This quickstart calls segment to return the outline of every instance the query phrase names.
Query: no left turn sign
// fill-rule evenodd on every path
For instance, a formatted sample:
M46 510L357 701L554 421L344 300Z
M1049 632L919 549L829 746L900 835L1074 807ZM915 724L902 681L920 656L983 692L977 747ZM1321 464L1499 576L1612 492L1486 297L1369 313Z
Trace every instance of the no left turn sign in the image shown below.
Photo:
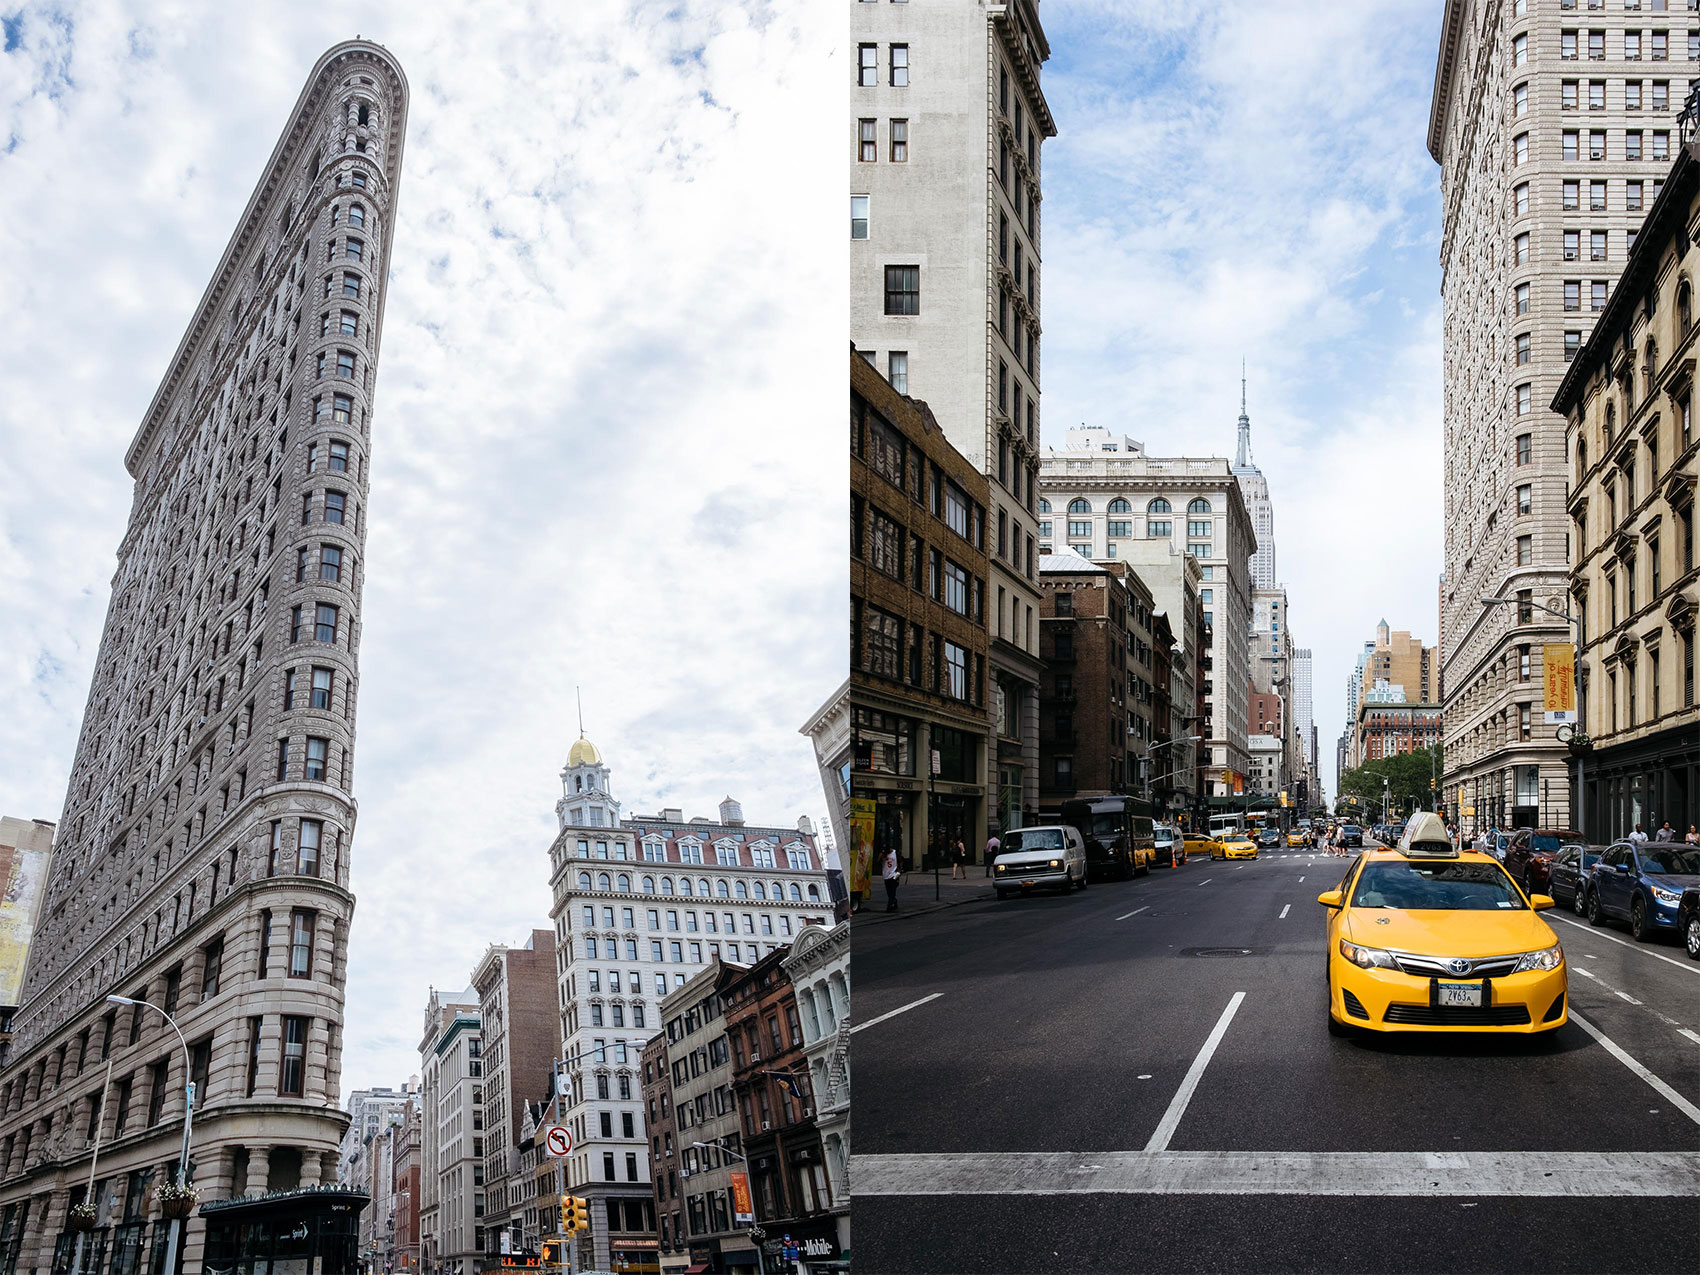
M565 1125L554 1125L546 1127L544 1140L546 1153L553 1158L565 1158L571 1153L572 1141L570 1130Z

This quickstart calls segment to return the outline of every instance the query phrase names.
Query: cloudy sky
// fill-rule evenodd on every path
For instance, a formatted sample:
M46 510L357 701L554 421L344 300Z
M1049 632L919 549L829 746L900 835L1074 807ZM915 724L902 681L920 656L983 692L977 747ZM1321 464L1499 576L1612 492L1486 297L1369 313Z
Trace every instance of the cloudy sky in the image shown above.
M1083 422L1132 435L1156 454L1233 456L1241 358L1246 360L1254 458L1270 479L1278 562L1299 644L1314 650L1314 701L1325 787L1334 794L1334 741L1345 726L1345 684L1357 652L1382 617L1433 645L1438 639L1438 576L1443 567L1438 169L1425 149L1441 4L1390 0L1321 5L1312 0L1231 0L1205 5L1175 0L1043 0L1040 11L1052 50L1043 81L1060 133L1044 150L1045 442L1060 449L1064 430Z
M9 8L0 3L0 619L0 813L58 818L131 494L121 458L314 62L335 41L359 34L387 45L404 65L412 93L373 432L353 872L359 906L352 935L344 1089L401 1082L413 1072L428 986L462 987L489 942L516 942L548 920L547 859L560 769L576 733L574 686L628 812L708 814L730 793L753 822L823 821L824 799L801 723L842 681L847 660L843 385L847 313L840 161L829 143L843 122L842 13L812 0L582 0L569 4L91 2Z

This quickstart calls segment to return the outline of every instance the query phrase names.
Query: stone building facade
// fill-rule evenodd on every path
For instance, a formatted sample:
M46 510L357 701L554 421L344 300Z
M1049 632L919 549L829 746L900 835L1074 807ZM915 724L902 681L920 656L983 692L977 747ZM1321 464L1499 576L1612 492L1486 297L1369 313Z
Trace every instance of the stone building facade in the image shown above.
M1248 634L1251 616L1250 562L1256 545L1240 484L1226 458L1149 458L1138 441L1095 427L1067 430L1067 448L1047 451L1041 466L1041 541L1059 553L1071 550L1093 559L1121 559L1141 541L1163 541L1196 558L1200 569L1200 598L1210 630L1209 663L1203 685L1207 738L1203 745L1206 788L1211 796L1231 795L1235 777L1248 769L1245 731L1246 697L1250 680Z
M748 963L787 943L808 923L830 923L834 907L811 821L804 815L793 828L750 825L730 796L720 806L718 820L685 817L680 809L623 818L601 752L582 735L570 752L556 809L561 831L549 849L557 953L556 1003L568 1093L561 1113L573 1132L574 1151L564 1163L568 1191L589 1201L591 1231L575 1240L580 1268L614 1269L616 1263L640 1264L655 1259L655 1220L640 1081L640 1051L660 1025L660 1002L713 962Z
M471 985L478 993L483 1077L483 1159L485 1190L484 1228L487 1235L508 1232L508 1252L517 1253L522 1249L524 1201L531 1197L530 1177L521 1166L521 1130L527 1102L545 1090L559 1047L556 999L557 962L554 930L534 929L521 946L492 945L472 972ZM501 1252L500 1239L486 1251Z
M1176 549L1171 540L1135 540L1118 547L1118 560L1129 564L1151 592L1153 608L1169 630L1167 704L1156 703L1158 692L1154 687L1153 793L1162 812L1173 815L1199 806L1201 777L1210 752L1206 744L1174 742L1206 734L1203 688L1212 672L1211 629L1203 617L1201 568L1195 556Z
M1700 217L1700 150L1691 138L1682 146L1660 199L1654 203L1613 296L1551 403L1564 417L1573 561L1568 592L1581 650L1577 665L1581 730L1592 746L1571 760L1582 790L1581 831L1598 843L1625 836L1639 823L1651 832L1667 819L1681 832L1700 820L1700 714L1695 697L1695 622L1700 583L1695 557L1695 495L1700 459L1693 420L1696 355L1694 288L1700 265L1692 244ZM1536 625L1519 644L1518 697L1541 701L1545 669ZM1518 607L1506 606L1509 621L1518 626Z
M136 488L59 830L58 845L0 1092L0 1241L18 1270L48 1270L86 1164L106 1059L116 1062L99 1168L109 1181L162 1172L177 1156L187 1078L198 1087L192 1159L203 1201L332 1182L347 1116L338 1109L347 931L355 900L348 889L368 442L408 94L401 67L380 45L358 40L333 46L316 64L125 457ZM188 1065L159 1014L105 1004L108 993L146 998L173 1013L190 1044ZM187 1223L186 1264L197 1270L205 1224L198 1215ZM154 1244L167 1228L144 1212L145 1241Z
M1441 175L1446 555L1441 647L1444 651L1446 806L1498 810L1502 826L1542 819L1552 826L1570 826L1566 751L1554 728L1537 719L1527 736L1519 728L1518 647L1570 640L1565 622L1536 609L1521 622L1508 607L1483 607L1480 598L1523 593L1563 613L1569 564L1564 419L1549 406L1567 367L1608 302L1641 222L1656 198L1674 154L1674 121L1700 41L1672 4L1567 4L1560 0L1491 4L1446 0L1427 138Z
M1041 811L1059 812L1063 802L1077 795L1147 792L1153 711L1152 595L1134 571L1124 562L1093 563L1074 553L1042 556L1040 565L1044 671L1041 698Z
M421 1065L420 1245L422 1266L435 1275L475 1275L485 1248L483 1218L486 1203L484 1169L484 1084L481 1024L477 989L469 987L457 995L433 989L426 1011L420 1047Z
M988 758L998 752L997 685L989 676L987 510L991 492L987 479L955 449L926 404L899 395L874 368L851 354L851 698L855 795L875 802L874 862L894 847L905 869L923 866L937 847L960 838L977 856L997 818L995 790L987 788ZM941 772L930 779L927 764L932 749L940 752Z
M809 926L794 942L782 965L793 987L801 1018L804 1060L814 1101L814 1116L830 1186L838 1256L847 1262L851 1243L848 1157L851 1153L851 1080L850 925L845 921L830 929Z
M1036 805L1038 651L1036 513L1041 367L1041 146L1057 132L1039 81L1049 51L1035 0L1003 4L851 4L850 167L851 338L901 392L927 401L952 445L990 482L990 592L987 609L997 741L979 781L996 793L994 827L1012 827Z

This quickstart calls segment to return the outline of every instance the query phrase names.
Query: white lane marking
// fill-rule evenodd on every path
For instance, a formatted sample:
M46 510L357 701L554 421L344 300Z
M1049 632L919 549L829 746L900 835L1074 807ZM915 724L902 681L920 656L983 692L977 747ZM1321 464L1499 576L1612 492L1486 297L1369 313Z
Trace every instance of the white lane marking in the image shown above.
M1245 996L1245 991L1236 991L1193 1062L1164 1115L1145 1148L1146 1152L1161 1152L1165 1151L1197 1087L1208 1064Z
M1696 1123L1700 1126L1700 1109L1659 1078L1586 1019L1579 1015L1572 1006L1569 1017L1599 1042L1604 1048Z
M1119 921L1139 914L1149 909L1150 905L1146 905L1114 919Z
M1662 1022L1683 1034L1690 1034L1679 1022L1658 1011L1646 1006L1643 1002L1620 990L1599 976L1584 967L1572 967L1578 972L1629 1003L1645 1008Z
M851 1027L851 1035L925 1004L942 996L943 992L936 992L887 1012L869 1020Z
M1208 878L1198 883L1201 886L1210 883L1214 878Z
M1687 1038L1696 1044L1700 1044L1700 1034L1697 1034L1694 1030L1686 1028L1678 1028L1679 1034Z
M1279 915L1278 919L1285 919L1289 913L1291 905L1284 905Z
M1305 875L1301 875L1298 879L1298 883L1303 883L1305 879Z
M1636 1005L1642 1005L1643 1003L1625 992L1613 989L1615 994L1629 1003Z
M1645 955L1665 962L1690 973L1700 974L1700 963L1678 961L1647 949L1646 945L1637 944L1600 931L1564 916L1553 918L1587 932L1594 937L1605 939L1640 952Z
M1576 971L1584 976L1596 981L1602 981L1591 971L1584 967L1575 967Z
M1700 1152L1237 1152L1233 1151L1063 1152L855 1155L850 1167L857 1195L904 1196L982 1194L1022 1195L1078 1193L1474 1197L1700 1197Z

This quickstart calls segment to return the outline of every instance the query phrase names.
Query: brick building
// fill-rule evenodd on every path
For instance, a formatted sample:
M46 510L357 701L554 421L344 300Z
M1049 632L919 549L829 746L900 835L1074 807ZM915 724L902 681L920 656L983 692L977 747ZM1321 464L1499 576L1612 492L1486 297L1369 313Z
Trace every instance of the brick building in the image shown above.
M518 1166L526 1102L544 1089L558 1053L555 936L552 930L534 929L522 947L492 946L474 970L471 981L478 994L482 1036L485 1210L484 1229L495 1236L485 1251L500 1254L505 1231L508 1253L523 1249L523 1203L532 1193Z
M997 723L998 700L1013 715L1015 704L987 694L987 478L954 449L925 404L902 395L854 351L851 356L851 690L855 793L875 803L874 862L894 847L905 868L925 865L931 848L961 838L976 857L985 843L988 825L1017 826L1020 804L999 812L996 793L987 793L988 752L1008 747L1019 772L1021 725L1013 720ZM929 779L927 760L937 750L940 773Z
M663 1270L677 1270L689 1265L689 1259L679 1260L688 1250L684 1242L684 1210L680 1173L682 1162L673 1110L672 1085L667 1036L664 1031L656 1033L644 1046L641 1056L641 1090L646 1130L650 1141L649 1160L655 1214L658 1220L658 1260Z
M1112 561L1091 562L1077 554L1054 554L1040 558L1043 676L1041 681L1040 784L1042 810L1057 812L1063 801L1078 794L1146 793L1152 728L1152 595L1128 564Z
M849 1201L836 1198L824 1154L796 992L783 966L790 952L781 950L729 978L724 989L726 1033L733 1059L733 1089L737 1098L755 1222L773 1237L767 1242L769 1260L781 1256L773 1240L788 1233L808 1257L836 1260L839 1254L838 1217Z
M135 498L111 583L111 596L0 1096L0 1255L7 1269L45 1271L64 1262L66 1209L82 1195L107 1060L114 1064L95 1194L125 1196L121 1221L94 1234L122 1264L163 1261L169 1232L151 1192L178 1160L188 1080L197 1084L193 1155L202 1202L300 1192L294 1198L225 1206L220 1219L318 1220L329 1195L304 1190L334 1180L346 1114L339 1110L354 800L352 788L372 404L409 93L399 63L378 44L357 40L335 45L316 62L125 455ZM109 1005L112 993L168 1005L188 1043L187 1077L177 1036L156 1012ZM185 1267L200 1270L207 1215L199 1210L186 1222ZM323 1255L327 1269L346 1262L341 1241Z
M424 1030L420 1041L422 1129L421 1138L420 1222L421 1264L433 1275L474 1275L484 1247L483 1062L477 990L470 987L457 994L432 989L424 1018Z

